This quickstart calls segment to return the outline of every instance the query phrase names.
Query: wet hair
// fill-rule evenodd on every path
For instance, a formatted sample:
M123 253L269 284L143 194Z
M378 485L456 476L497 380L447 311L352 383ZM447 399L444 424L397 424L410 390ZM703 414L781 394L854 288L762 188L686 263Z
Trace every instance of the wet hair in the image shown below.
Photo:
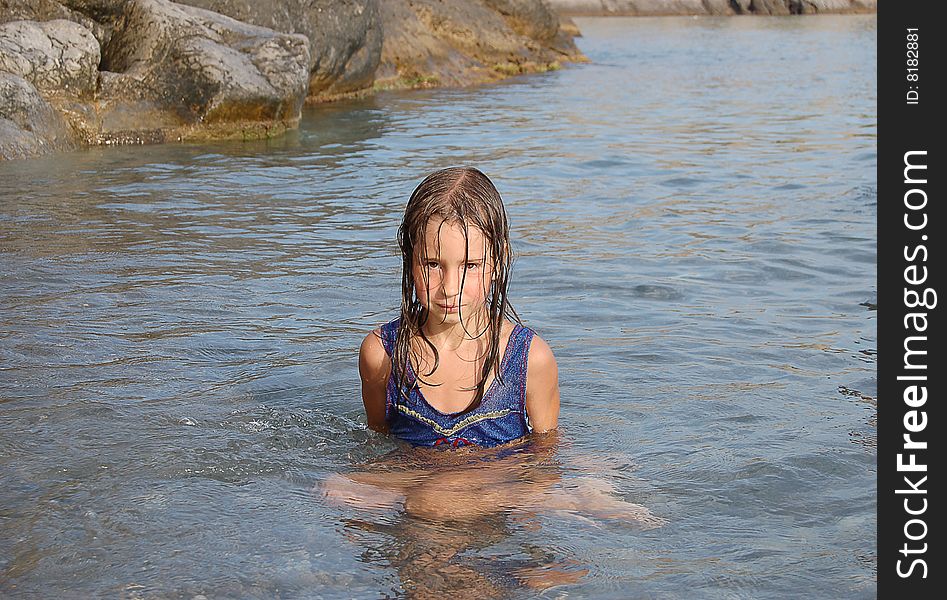
M508 300L508 287L513 258L509 242L509 224L500 194L487 176L475 168L453 167L437 171L427 176L415 189L406 206L403 220L398 231L398 240L402 255L402 286L401 319L392 356L392 370L397 388L406 396L410 393L408 373L412 340L418 338L431 349L435 361L428 372L415 374L420 381L433 374L439 363L438 351L423 330L429 314L416 297L413 264L416 256L426 262L425 232L429 223L443 220L442 224L455 224L461 228L467 241L469 228L476 228L484 236L486 255L483 260L491 260L493 278L485 300L487 319L485 330L475 332L466 331L463 315L459 313L466 333L473 338L487 335L487 350L477 386L466 389L476 390L473 400L461 413L473 411L479 406L485 393L485 384L492 369L501 385L500 358L500 334L504 318L522 323ZM459 286L462 291L466 271Z

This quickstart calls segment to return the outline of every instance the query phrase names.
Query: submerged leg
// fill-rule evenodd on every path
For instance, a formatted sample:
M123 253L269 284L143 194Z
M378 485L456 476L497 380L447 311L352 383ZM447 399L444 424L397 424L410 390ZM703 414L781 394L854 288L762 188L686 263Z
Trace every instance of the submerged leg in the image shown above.
M356 478L339 474L333 474L315 486L314 491L326 499L331 505L340 506L345 505L358 508L376 511L385 511L394 509L403 504L405 497L404 493L377 485L371 482L360 481Z
M562 486L550 489L542 495L536 508L540 510L564 511L599 519L618 520L647 529L663 526L668 521L651 513L649 509L641 505L625 501L617 495L613 486L604 480L583 477L564 481Z
M583 566L575 560L563 560L535 566L517 568L513 573L517 580L524 585L536 590L544 590L555 586L573 584L589 573L589 568Z

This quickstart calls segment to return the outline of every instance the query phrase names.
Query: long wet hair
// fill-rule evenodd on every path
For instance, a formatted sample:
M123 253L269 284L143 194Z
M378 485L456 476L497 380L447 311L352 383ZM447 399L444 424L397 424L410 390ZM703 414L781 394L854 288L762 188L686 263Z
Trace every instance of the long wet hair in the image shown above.
M444 224L456 224L463 230L465 239L469 241L468 232L472 226L483 234L488 255L484 258L492 263L492 279L485 301L487 321L484 331L467 332L463 316L459 313L466 334L472 338L487 336L487 350L478 383L467 390L476 390L473 400L461 413L477 409L483 399L486 381L493 369L499 382L503 383L500 367L500 334L504 318L522 323L508 300L508 288L513 259L509 241L509 224L501 197L490 179L479 170L467 167L453 167L436 171L425 178L416 188L408 201L397 237L402 254L402 286L401 319L392 356L392 367L395 383L403 397L410 394L408 371L410 366L412 340L417 339L426 344L434 356L433 366L425 373L415 373L420 382L434 373L439 363L437 348L426 336L424 329L428 313L416 297L413 264L416 256L424 262L428 259L424 242L426 229L429 223L443 219ZM460 285L462 291L466 274L465 269Z

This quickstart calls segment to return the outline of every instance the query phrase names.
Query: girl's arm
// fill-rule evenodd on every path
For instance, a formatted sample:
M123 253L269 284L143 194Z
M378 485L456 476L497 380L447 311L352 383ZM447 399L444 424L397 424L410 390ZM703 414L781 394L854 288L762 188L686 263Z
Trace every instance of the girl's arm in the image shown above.
M551 349L545 341L536 334L532 340L528 357L527 374L526 409L529 420L534 432L540 433L552 430L557 428L560 400L557 363Z
M386 389L391 367L390 361L382 343L380 330L377 329L366 336L360 347L359 356L359 368L362 399L364 404L369 428L382 432L387 432L388 426L385 418L386 406Z

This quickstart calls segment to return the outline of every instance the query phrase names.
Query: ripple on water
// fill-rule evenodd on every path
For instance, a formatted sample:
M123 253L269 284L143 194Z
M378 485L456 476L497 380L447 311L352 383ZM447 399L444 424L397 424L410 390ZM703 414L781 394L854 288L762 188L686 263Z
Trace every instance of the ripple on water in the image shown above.
M674 188L687 188L699 185L705 181L701 179L686 177L677 177L662 181L662 185Z
M670 286L654 284L640 284L631 288L631 293L634 297L651 300L666 301L676 301L684 298L684 294L680 289Z

